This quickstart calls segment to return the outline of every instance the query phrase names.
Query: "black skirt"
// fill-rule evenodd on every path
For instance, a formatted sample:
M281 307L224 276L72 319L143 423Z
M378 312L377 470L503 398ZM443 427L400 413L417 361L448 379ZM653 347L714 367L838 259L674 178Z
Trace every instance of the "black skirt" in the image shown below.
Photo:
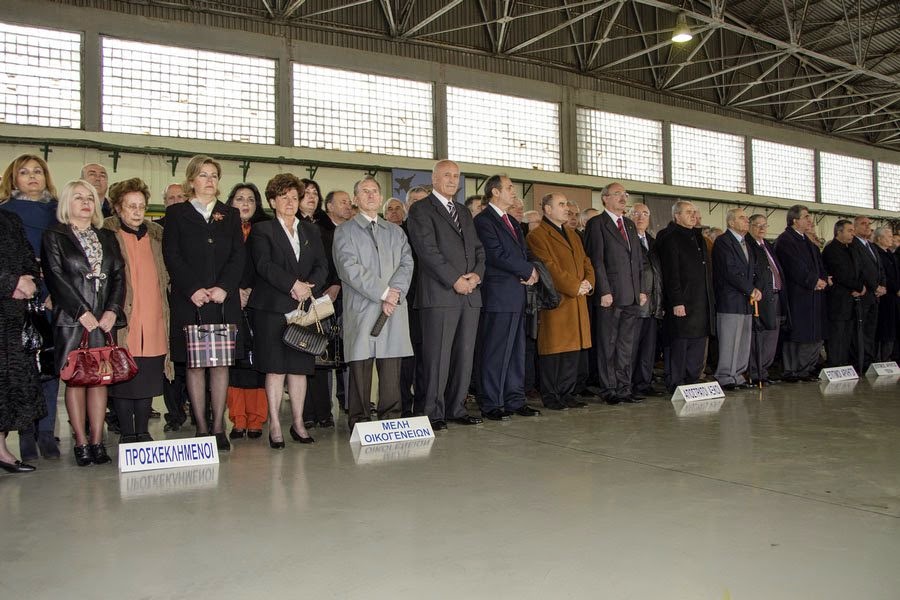
M287 323L284 314L265 311L257 309L252 314L252 320L254 332L254 368L263 373L274 373L312 375L315 371L315 357L309 354L297 351L283 343L282 336Z
M152 398L163 394L164 365L165 355L156 357L133 357L138 367L138 372L136 376L127 382L109 386L108 393L110 397L125 399L139 399Z

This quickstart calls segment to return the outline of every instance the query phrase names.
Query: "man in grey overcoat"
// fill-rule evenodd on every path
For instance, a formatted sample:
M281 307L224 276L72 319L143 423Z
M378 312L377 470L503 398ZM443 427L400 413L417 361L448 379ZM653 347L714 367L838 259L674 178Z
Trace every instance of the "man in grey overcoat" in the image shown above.
M333 255L337 273L342 282L344 315L344 351L349 370L349 424L351 431L357 422L369 420L369 401L371 394L373 364L378 370L379 384L377 410L379 419L399 417L401 404L400 383L401 358L412 355L406 299L412 281L413 259L406 235L400 227L379 217L378 213L382 200L380 184L371 176L358 181L354 187L354 201L359 209L358 215L336 227L333 245ZM381 314L388 318L378 336L373 336L373 327Z

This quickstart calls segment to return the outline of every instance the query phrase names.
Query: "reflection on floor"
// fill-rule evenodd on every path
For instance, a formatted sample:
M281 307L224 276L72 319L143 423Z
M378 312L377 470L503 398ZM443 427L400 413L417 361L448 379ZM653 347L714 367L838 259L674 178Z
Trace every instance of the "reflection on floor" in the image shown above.
M656 398L639 405L600 406L471 427L452 426L432 443L365 450L350 447L345 423L336 430L311 430L318 443L272 451L265 440L238 440L218 466L119 475L114 466L75 467L67 428L63 428L63 461L38 461L35 474L0 476L0 505L3 509L0 573L4 598L244 598L277 596L315 598L448 598L883 599L900 597L900 382L862 379L853 386L782 384L766 390L731 392L724 402L687 407ZM154 421L152 435L162 439L162 422Z

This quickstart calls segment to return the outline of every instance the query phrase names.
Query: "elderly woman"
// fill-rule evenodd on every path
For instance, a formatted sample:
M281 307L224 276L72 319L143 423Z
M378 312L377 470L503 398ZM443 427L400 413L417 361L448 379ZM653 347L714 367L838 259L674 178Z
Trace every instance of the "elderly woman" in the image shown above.
M900 266L897 256L893 251L893 233L889 226L877 227L873 235L874 244L879 259L885 272L885 283L886 293L878 298L878 325L876 337L876 358L880 361L890 361L893 354L897 334L898 304L900 302Z
M191 158L186 169L184 189L190 192L190 200L167 207L163 243L163 255L170 277L170 359L175 362L187 362L187 348L184 327L201 321L206 324L239 323L241 319L239 288L245 265L245 252L239 211L218 201L221 164L210 157L201 155ZM198 435L209 435L210 425L220 451L229 451L230 447L223 424L229 378L229 366L188 367L186 373L187 386ZM206 422L206 379L208 371L212 409L212 424ZM242 357L242 347L235 348L236 359Z
M401 227L404 222L406 217L406 210L404 205L398 198L389 198L384 204L382 208L382 213L385 220Z
M250 359L241 362L230 368L227 401L229 419L233 425L229 439L240 439L246 436L252 439L260 438L268 412L264 376L254 368ZM243 236L245 244L254 224L272 219L263 210L261 196L257 186L251 183L239 183L234 186L229 194L227 204L239 210ZM255 277L255 271L251 261L247 259L239 290L241 304L244 314L241 324L241 332L249 342L252 337L249 322L247 305Z
M312 297L314 290L321 291L326 281L328 266L318 229L315 225L296 217L305 189L304 184L292 174L278 174L267 183L265 195L276 216L275 220L257 224L249 237L249 250L257 275L248 306L253 309L254 351L257 369L266 374L265 382L269 408L269 442L272 449L285 448L279 415L286 380L292 408L291 438L303 444L314 441L306 429L303 419L303 412L308 376L314 374L315 358L279 343L286 325L286 316Z
M162 395L164 370L168 370L168 377L173 375L171 363L167 363L169 309L167 296L168 276L162 254L163 228L144 217L150 196L149 188L141 179L133 178L113 185L109 191L111 207L115 214L104 221L104 229L114 232L125 263L126 295L123 309L127 322L127 326L118 330L118 344L130 351L138 367L138 373L132 380L109 387L109 393L119 422L121 443L153 441L148 429L153 396Z
M34 253L27 241L21 220L16 214L0 211L0 239L4 240L0 247L0 362L4 367L0 372L0 468L8 472L17 473L33 471L34 467L15 458L6 447L7 431L31 427L34 421L43 415L46 410L40 390L34 356L26 351L21 340L25 311L25 301L35 295L37 288L35 281L39 272Z
M47 163L39 155L24 154L13 160L4 171L0 183L0 209L19 215L34 256L40 257L41 240L45 230L57 223L56 216L57 203L56 192ZM38 459L38 448L45 459L60 459L60 453L55 434L59 381L58 377L48 373L42 373L42 393L46 407L45 416L37 422L37 428L33 423L19 430L20 453L24 461ZM46 299L46 289L38 289L42 299Z
M101 229L103 222L98 195L94 187L84 179L67 183L62 192L57 209L58 223L44 233L42 244L42 269L54 304L55 346L56 364L61 370L69 353L79 345L84 331L89 333L89 347L106 346L105 334L124 325L125 267L120 248L112 231ZM75 438L74 456L78 466L109 463L110 459L102 440L107 402L107 389L104 385L87 387L67 385L65 393L66 406ZM90 423L90 440L86 437L85 413Z

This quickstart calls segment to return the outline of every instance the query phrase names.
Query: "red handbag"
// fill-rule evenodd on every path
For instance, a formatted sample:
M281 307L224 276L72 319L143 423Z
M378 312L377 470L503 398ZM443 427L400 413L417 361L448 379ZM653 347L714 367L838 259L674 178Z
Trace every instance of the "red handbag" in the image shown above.
M104 332L108 346L93 348L88 347L89 333L84 329L79 347L69 353L60 374L60 378L69 385L86 387L121 383L131 379L138 373L138 368L129 351L116 345L109 332Z

